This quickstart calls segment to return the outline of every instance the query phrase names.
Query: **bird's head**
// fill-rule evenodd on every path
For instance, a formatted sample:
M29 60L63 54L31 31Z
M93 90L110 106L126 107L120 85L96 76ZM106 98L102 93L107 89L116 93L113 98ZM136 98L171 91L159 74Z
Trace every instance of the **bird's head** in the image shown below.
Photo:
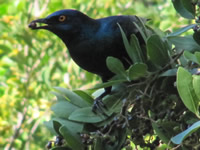
M82 25L93 21L93 20L86 15L76 10L68 9L64 9L66 10L60 10L55 12L51 14L45 18L39 19L33 21L29 24L29 28L34 29L32 30L41 29L45 29L50 31L62 38L62 37L67 35L69 36L73 35L78 32L80 32Z

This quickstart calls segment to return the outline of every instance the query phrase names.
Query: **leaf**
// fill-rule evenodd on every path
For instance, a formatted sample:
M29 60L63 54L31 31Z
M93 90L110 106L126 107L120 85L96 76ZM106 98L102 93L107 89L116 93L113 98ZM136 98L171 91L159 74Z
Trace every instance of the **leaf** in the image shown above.
M194 8L192 5L191 1L185 0L172 0L174 7L179 14L183 17L189 19L194 19L195 15Z
M188 51L184 51L184 53L183 54L186 59L190 61L194 62L198 64L200 64L197 59L195 55Z
M84 148L83 144L82 144L80 136L79 137L78 133L75 133L70 130L67 126L63 126L60 128L60 132L67 142L70 147L74 150L83 150Z
M183 36L185 37L178 36L174 36L172 37L168 37L168 40L178 48L182 50L193 51L197 50L200 51L200 47L194 40L192 36Z
M132 47L133 54L135 58L133 61L135 63L140 62L144 62L144 58L141 47L140 48L140 44L138 40L138 39L135 34L132 34L131 36L130 43L131 49Z
M75 90L74 92L77 94L84 100L91 105L93 104L94 100L90 95L85 92L81 90Z
M193 88L192 81L192 75L187 71L183 68L181 67L178 68L177 77L177 84L178 92L184 104L189 110L197 115L200 115L198 114L198 110L199 104L198 106L198 101L197 97Z
M135 53L134 52L131 46L130 45L125 33L124 32L119 23L118 25L119 27L121 32L123 41L126 51L131 59L133 64L136 59Z
M154 63L159 66L163 66L167 64L169 61L168 48L167 50L165 44L162 40L158 35L152 35L147 41L147 53L149 57L150 60Z
M175 144L181 144L185 138L192 134L194 132L198 129L200 128L200 121L199 121L195 123L190 127L186 130L175 136L176 137L171 138L171 141Z
M58 135L62 136L59 131L59 130L62 125L58 122L54 120L53 121L53 127L57 134Z
M143 63L137 63L135 64L130 66L129 70L128 71L129 76L130 80L134 80L138 79L142 77L145 77L146 76L148 72L147 71L147 65Z
M108 69L112 72L118 75L120 75L126 79L127 77L127 75L124 67L121 61L117 58L116 58L109 56L108 58L107 56L106 62Z
M200 52L196 52L194 53L198 62L199 65L200 63Z
M74 111L79 108L80 107L78 107L75 105L74 105L68 101L59 101L51 107L51 110L54 112L56 116L63 118L68 119L69 115Z
M178 30L167 35L166 37L169 37L181 35L183 33L191 29L196 26L196 24L192 24L181 28Z
M138 30L145 42L146 44L147 42L147 38L151 35L148 35L148 31L144 23L149 20L144 18L143 18L135 16L137 20L138 21L134 22L133 23ZM145 19L145 21L143 20Z
M86 107L90 105L86 102L79 96L75 93L67 89L59 87L55 87L54 89L55 89L62 94L64 94L64 96L68 98L70 100L70 104L71 103L79 107Z
M54 118L51 120L59 122L63 127L63 125L66 126L71 132L78 133L79 133L83 131L83 124L78 122L75 122L70 120L59 118Z
M200 76L198 75L194 75L192 76L193 78L193 87L196 94L198 98L199 103L200 101Z
M160 77L169 76L176 76L177 70L175 67L174 69L170 69L164 72L160 75Z
M73 112L69 117L70 120L79 122L88 123L97 123L102 121L106 119L103 115L93 113L91 107L87 107L85 108L81 108Z
M165 143L169 143L170 139L166 134L164 130L161 128L160 127L157 123L153 122L152 121L152 126L159 138Z
M67 101L67 99L61 94L57 92L53 92L55 91L51 92L52 94L56 96L58 102L59 101Z

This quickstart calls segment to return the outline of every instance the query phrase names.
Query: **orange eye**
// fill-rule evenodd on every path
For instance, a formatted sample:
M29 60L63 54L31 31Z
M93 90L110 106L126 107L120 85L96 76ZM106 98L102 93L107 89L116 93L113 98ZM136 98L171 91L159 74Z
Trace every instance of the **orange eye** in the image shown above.
M66 20L66 16L62 15L60 16L59 17L59 21L62 22Z

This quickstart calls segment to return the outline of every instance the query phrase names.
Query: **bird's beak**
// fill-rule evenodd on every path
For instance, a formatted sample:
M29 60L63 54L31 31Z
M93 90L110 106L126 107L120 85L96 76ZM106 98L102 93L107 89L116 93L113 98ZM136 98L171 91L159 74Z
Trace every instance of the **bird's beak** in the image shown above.
M45 18L41 18L43 19L38 19L31 22L28 26L29 28L34 29L48 29L49 25L48 26L47 19ZM40 24L46 24L42 26L42 25L41 26L37 24Z

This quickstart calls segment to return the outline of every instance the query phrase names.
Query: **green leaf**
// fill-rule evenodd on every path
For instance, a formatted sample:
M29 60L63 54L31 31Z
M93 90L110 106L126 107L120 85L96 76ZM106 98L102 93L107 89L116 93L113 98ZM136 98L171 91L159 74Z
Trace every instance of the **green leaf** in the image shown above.
M81 90L75 90L74 92L77 94L84 100L91 105L93 104L94 100L90 95L85 92Z
M175 136L176 137L171 138L171 141L175 144L181 144L185 138L192 134L194 132L198 129L200 128L200 121L199 121L195 123L190 127L186 130Z
M166 133L157 123L153 122L152 121L152 126L159 138L165 143L169 143L170 139L166 134Z
M198 62L199 65L200 63L200 52L196 52L194 53Z
M79 107L86 107L90 105L79 96L75 93L67 89L59 87L55 87L54 89L55 89L66 97L67 97L70 102L71 103Z
M84 147L81 141L81 139L79 135L77 134L79 133L75 133L70 130L67 126L63 126L60 128L60 132L67 142L70 147L74 150L84 150Z
M138 79L142 77L145 77L146 76L148 72L147 71L147 65L143 63L137 63L135 64L130 66L129 70L128 71L129 76L130 80L134 80Z
M184 53L183 54L186 59L190 61L194 62L198 64L200 64L197 59L195 55L188 51L184 51Z
M149 57L152 62L159 66L163 66L167 64L169 61L168 48L167 50L165 44L162 40L158 35L152 35L147 41L147 53Z
M176 76L177 70L175 67L174 69L170 69L164 72L160 75L160 77L169 76Z
M183 36L185 37L178 36L174 36L172 37L168 37L168 40L178 48L182 50L193 51L197 50L200 51L200 47L194 40L192 36Z
M51 107L51 109L55 114L56 116L67 119L72 112L79 108L80 107L78 107L75 105L74 105L68 101L59 101Z
M54 120L53 121L53 127L57 134L58 135L62 136L59 131L59 130L62 125L58 122Z
M59 118L54 118L51 120L59 122L63 127L63 125L66 126L71 132L78 133L79 133L83 131L83 124L78 122L75 122L70 120Z
M183 33L191 29L196 26L196 24L192 24L181 28L178 30L167 35L166 37L169 37L181 35Z
M193 78L193 87L196 94L198 98L199 103L200 101L200 76L198 75L194 75L192 76Z
M125 33L124 32L119 23L118 25L119 27L121 32L123 41L126 51L128 54L132 61L132 63L134 63L136 59L136 57L134 51L130 45Z
M148 19L135 16L137 20L138 21L134 22L133 23L138 30L145 42L146 44L147 42L147 38L151 35L148 35L148 31L144 23L148 20Z
M199 114L198 115L198 110L199 106L197 97L193 88L192 81L192 76L188 71L181 67L178 68L177 77L177 84L178 92L184 104L190 111L194 113L198 116Z
M127 74L123 65L121 61L117 58L116 58L109 56L108 58L107 56L106 62L108 69L112 72L118 75L120 75L126 79L127 78Z
M130 45L132 49L134 57L136 57L134 59L134 63L140 62L144 62L144 58L141 47L140 48L140 44L136 36L137 35L132 34L131 37L130 41Z
M87 107L85 108L81 108L73 112L69 117L69 119L74 121L86 123L97 123L102 121L106 119L103 115L99 114L97 114L93 113L91 107Z
M191 1L187 0L172 0L174 7L179 14L183 17L189 19L194 19L195 15L195 11L194 6L193 7Z

